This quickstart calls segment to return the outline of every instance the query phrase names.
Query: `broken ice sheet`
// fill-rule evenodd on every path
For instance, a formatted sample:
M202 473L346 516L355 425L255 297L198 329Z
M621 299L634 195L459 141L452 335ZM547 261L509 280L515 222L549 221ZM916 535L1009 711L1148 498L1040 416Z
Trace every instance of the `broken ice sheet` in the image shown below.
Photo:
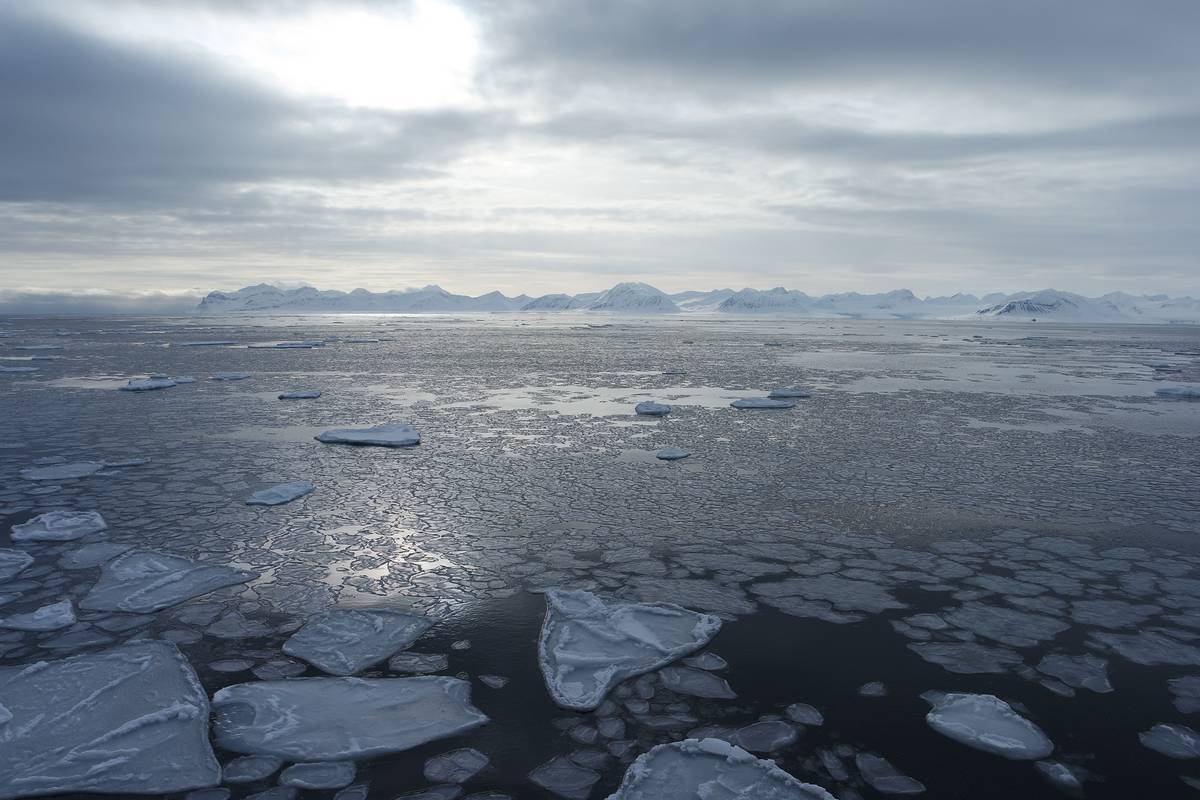
M208 741L208 698L191 668L175 647L161 642L142 641L101 652L0 670L0 704L12 717L0 726L0 798L72 792L127 794L167 793L217 785L221 773Z
M539 664L552 698L563 707L589 711L600 704L609 690L622 680L652 671L702 648L720 629L721 619L667 604L607 603L588 591L551 590L546 592L547 611L539 640Z
M283 644L283 651L289 655L305 660L327 673L343 676L354 674L381 662L410 645L433 624L427 618L384 609L339 609L320 616L308 622Z
M22 524L12 526L12 542L41 541L72 541L103 531L107 528L106 522L98 512L92 511L85 512L58 510L41 514Z
M180 556L143 550L132 550L103 565L100 578L80 603L82 609L150 613L221 588L246 582L258 577L257 573L195 562Z

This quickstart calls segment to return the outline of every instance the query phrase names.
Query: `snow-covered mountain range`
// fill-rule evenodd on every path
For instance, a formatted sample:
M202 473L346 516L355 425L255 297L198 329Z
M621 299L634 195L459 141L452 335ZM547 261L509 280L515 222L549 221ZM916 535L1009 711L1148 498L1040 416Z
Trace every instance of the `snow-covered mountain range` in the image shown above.
M1135 296L1117 292L1094 298L1056 290L977 296L969 294L920 298L906 289L877 294L844 293L815 296L785 288L666 292L644 283L626 282L602 292L509 297L495 291L478 296L453 294L433 284L419 289L376 293L361 289L346 292L308 287L285 289L262 283L232 292L210 292L197 309L207 313L267 312L272 313L407 313L498 312L545 312L566 311L644 315L703 313L826 318L903 319L996 319L1097 322L1200 324L1200 301L1189 297L1173 298L1162 295Z

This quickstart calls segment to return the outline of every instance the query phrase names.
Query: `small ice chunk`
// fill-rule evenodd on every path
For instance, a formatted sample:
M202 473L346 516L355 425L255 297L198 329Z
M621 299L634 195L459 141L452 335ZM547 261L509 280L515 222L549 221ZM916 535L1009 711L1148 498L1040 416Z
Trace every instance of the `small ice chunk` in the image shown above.
M874 681L861 685L857 693L862 697L875 698L887 696L888 690L884 683L878 681Z
M306 481L295 481L274 486L268 489L261 490L254 493L246 500L246 504L272 506L284 504L304 496L314 491L315 487L313 483Z
M718 739L687 739L657 746L639 756L626 772L618 789L608 800L694 800L698 798L729 800L740 798L759 800L834 800L833 796L819 786L803 783L777 767L773 761L758 759L741 748Z
M657 459L669 461L680 460L688 457L692 454L688 451L675 447L667 447L659 450L655 453Z
M289 659L271 659L253 668L254 675L261 680L276 680L300 676L307 671L307 667L301 662Z
M414 446L420 443L421 437L413 426L406 424L384 424L372 427L357 429L350 428L328 430L315 437L318 441L325 443L337 443L366 446L401 447Z
M1036 667L1040 672L1058 679L1069 687L1087 689L1100 693L1106 693L1114 690L1107 677L1107 660L1090 655L1071 656L1060 654L1047 654Z
M858 753L855 758L855 763L864 780L874 789L885 794L909 795L923 793L927 788L920 782L899 772L887 759L872 753Z
M299 390L281 393L278 395L278 399L282 400L305 399L313 399L321 397L321 390Z
M710 699L735 699L737 695L725 680L709 672L688 667L669 666L659 672L665 687L676 693Z
M261 755L250 755L236 758L224 765L222 772L222 783L249 783L264 780L278 771L283 765L283 760L275 756Z
M1164 387L1155 390L1155 396L1177 399L1200 399L1200 385L1182 385L1178 386Z
M62 569L71 570L77 570L95 567L100 565L131 549L131 545L125 545L103 542L84 545L66 554L57 562Z
M926 716L927 723L940 733L970 747L1014 760L1037 760L1045 758L1055 747L1038 726L1021 716L1006 703L993 695L983 694L951 693L944 694L931 692L922 696L933 706Z
M590 796L593 785L600 779L600 772L578 765L565 756L558 756L536 768L529 776L532 782L567 800L585 800Z
M753 397L751 398L745 398L733 401L730 405L734 408L739 409L787 409L794 408L796 404L793 400L779 399L768 397Z
M257 573L195 562L179 556L143 550L131 550L102 565L100 578L80 603L81 608L89 610L120 611L135 613L151 613L227 586L243 583L258 577Z
M302 789L318 790L339 789L349 786L353 782L356 775L356 768L353 762L346 761L334 762L301 763L288 767L279 778L281 784Z
M1195 730L1183 725L1158 723L1147 731L1139 733L1139 739L1144 746L1174 759L1191 759L1200 757L1200 735Z
M434 654L402 652L395 655L389 660L388 667L391 671L418 674L425 674L434 673L448 669L448 658L443 654Z
M792 744L798 739L798 731L792 724L778 720L765 720L745 726L737 730L735 734L736 744L749 751L766 753L775 751Z
M811 705L800 703L796 703L788 706L784 712L788 718L800 724L812 726L820 726L824 724L824 718L820 711Z
M104 468L103 464L96 462L74 462L69 463L27 468L20 471L21 477L32 481L53 480L69 480L89 476Z
M635 414L645 416L664 416L670 413L671 409L670 405L659 403L652 401L644 401L635 405Z
M75 511L52 511L41 514L25 523L13 526L11 538L14 542L37 541L72 541L107 529L107 524L101 515L94 511L81 512Z
M425 762L423 774L427 780L437 783L451 783L458 784L468 781L489 764L489 758L477 750L470 748L463 748L432 757Z
M244 659L225 659L212 662L208 664L209 668L217 672L224 673L233 673L246 671L253 667L254 662Z
M119 387L120 391L139 392L159 390L173 387L177 385L177 381L168 377L148 377L150 378L131 379L124 385Z
M247 372L227 371L222 371L220 372L215 372L212 376L212 380L221 381L235 381L247 379L251 377L251 374Z
M141 641L97 653L0 670L0 703L13 717L0 730L0 798L79 792L94 792L119 795L172 793L217 785L221 772L208 740L209 699L192 670L177 648L163 642Z
M1175 698L1174 704L1181 713L1194 713L1200 710L1200 677L1194 676L1184 676L1168 680L1168 688Z
M1107 649L1111 649L1132 662L1143 665L1200 665L1200 648L1188 643L1182 642L1153 630L1140 630L1135 633L1127 634L1093 631L1088 637Z
M778 388L771 391L768 396L769 399L782 399L805 398L811 397L811 393L807 390L798 388Z
M480 675L479 678L481 682L493 689L500 689L504 687L508 684L509 680L507 677L498 675Z
M77 621L71 599L65 599L58 602L40 607L31 612L0 618L0 628L30 631L49 631L58 630L72 625Z
M471 648L471 642L467 639L454 641L450 646L452 650L461 651L466 650Z
M305 660L327 673L343 676L354 674L386 660L398 651L408 647L433 624L427 618L384 609L337 609L311 620L285 642L282 649L286 654Z
M1044 760L1035 763L1035 768L1051 785L1063 792L1074 797L1083 797L1083 782L1086 772L1080 768L1069 765L1062 762Z
M214 732L218 745L234 752L276 755L286 759L305 761L351 760L403 751L434 740L463 733L487 722L488 718L470 704L470 684L457 678L427 676L383 679L339 678L301 678L238 684L221 689L213 696Z
M0 581L6 581L14 577L31 564L34 559L28 553L10 548L0 548Z
M551 695L560 706L580 710L591 710L600 705L608 691L622 680L653 671L703 647L720 630L721 620L715 616L694 612L669 604L608 603L588 591L551 590L546 593L547 611L539 639L539 664Z

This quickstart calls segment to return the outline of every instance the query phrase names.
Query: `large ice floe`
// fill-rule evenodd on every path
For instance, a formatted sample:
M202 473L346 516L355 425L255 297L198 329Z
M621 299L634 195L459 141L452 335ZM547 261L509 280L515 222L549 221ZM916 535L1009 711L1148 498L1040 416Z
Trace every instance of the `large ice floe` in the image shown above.
M765 397L751 397L733 401L730 405L734 408L747 410L752 409L761 409L765 410L774 409L789 409L795 407L796 403L792 400L779 398Z
M287 503L311 493L315 490L314 484L308 481L293 481L255 492L246 500L246 504L274 506Z
M190 665L173 645L144 640L101 652L0 670L0 706L8 720L0 725L0 798L79 792L97 792L121 795L167 793L217 785L221 774L208 740L209 701Z
M1179 759L1192 759L1200 757L1200 735L1190 727L1178 724L1159 723L1153 726L1147 731L1139 733L1139 740L1146 747L1169 757Z
M470 684L457 678L424 676L420 677L379 679L341 678L305 678L237 684L220 690L213 696L214 732L218 745L234 752L268 755L299 761L343 761L400 752L434 740L461 734L487 722L489 718L470 704Z
M1014 711L1009 704L992 695L979 694L926 692L923 696L932 706L926 717L927 722L940 733L970 747L1015 760L1036 760L1044 758L1053 751L1054 745L1040 728Z
M71 463L57 464L45 466L33 467L21 470L21 477L30 480L38 481L47 480L67 480L90 476L104 468L104 464L96 462L75 462Z
M180 556L144 550L131 550L102 565L100 578L79 604L85 610L116 611L135 613L151 613L221 588L246 582L258 577L258 573L196 562Z
M309 621L284 643L283 650L286 654L305 660L325 672L340 676L349 676L386 660L395 653L409 646L430 627L431 621L425 618L390 610L338 609Z
M623 680L658 669L703 647L720 630L721 620L714 616L695 612L669 604L608 603L590 592L574 590L548 590L546 594L547 609L539 640L539 662L547 687L555 702L564 707L579 710L591 710L600 705L609 690Z
M14 542L41 541L73 541L105 530L108 526L100 513L93 511L84 512L59 510L43 513L25 523L13 526L11 537Z
M316 440L325 443L336 443L367 446L400 447L419 445L421 438L419 432L409 424L397 423L399 424L384 424L372 427L354 429L350 428L328 430L316 436Z
M773 761L759 759L742 749L718 739L693 739L660 745L641 755L628 769L619 788L608 800L742 800L833 800L833 796L819 786L803 783L776 766Z

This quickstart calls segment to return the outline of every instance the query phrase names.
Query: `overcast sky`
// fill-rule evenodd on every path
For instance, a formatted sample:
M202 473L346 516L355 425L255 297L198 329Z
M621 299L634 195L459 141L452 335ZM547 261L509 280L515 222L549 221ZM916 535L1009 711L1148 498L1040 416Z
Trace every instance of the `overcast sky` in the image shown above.
M185 292L269 282L381 290L433 283L465 293L585 291L642 279L665 289L786 285L812 292L911 288L919 294L1057 288L1097 295L1111 290L1200 294L1200 2L1104 0L759 0L755 2L578 0L314 2L303 0L0 0L0 289Z

